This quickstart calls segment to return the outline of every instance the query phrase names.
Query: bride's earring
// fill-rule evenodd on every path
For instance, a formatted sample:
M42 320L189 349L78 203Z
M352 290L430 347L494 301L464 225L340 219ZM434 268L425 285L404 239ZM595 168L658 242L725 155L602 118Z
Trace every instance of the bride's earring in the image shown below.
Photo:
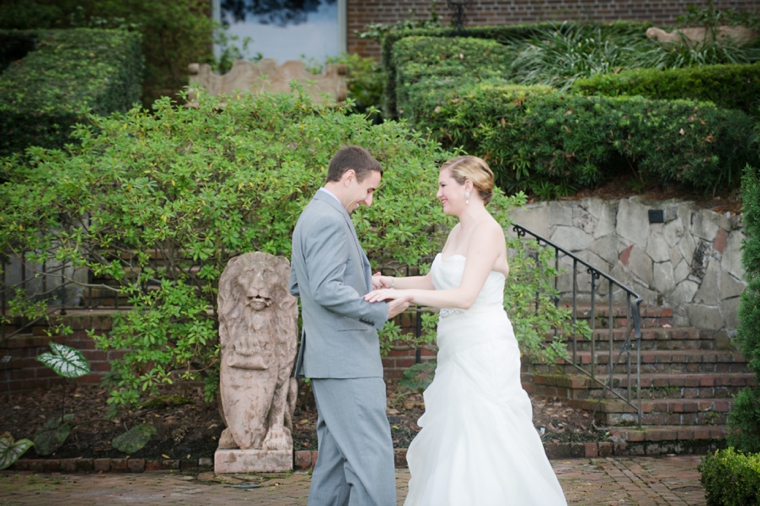
M466 203L467 204L469 204L469 200L470 194L469 192L465 192L464 197L465 195Z

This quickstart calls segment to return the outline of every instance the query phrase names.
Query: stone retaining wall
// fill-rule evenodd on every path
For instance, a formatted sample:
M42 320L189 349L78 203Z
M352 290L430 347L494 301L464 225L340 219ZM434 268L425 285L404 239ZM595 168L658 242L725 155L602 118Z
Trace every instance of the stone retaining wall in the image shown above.
M607 201L596 198L530 204L511 213L515 222L548 239L631 288L644 298L644 305L673 307L673 326L713 330L726 329L730 333L738 327L737 312L740 295L746 285L741 260L741 250L743 238L741 215L697 208L692 202L678 201L647 202L635 196L627 199ZM558 283L563 299L572 297L572 260L563 254L560 258L560 266L565 270ZM590 276L586 269L578 267L576 287L581 300L590 300ZM597 303L607 300L609 284L602 278L597 284ZM649 211L662 211L663 223L650 223ZM618 290L613 293L613 301L623 302L625 292Z

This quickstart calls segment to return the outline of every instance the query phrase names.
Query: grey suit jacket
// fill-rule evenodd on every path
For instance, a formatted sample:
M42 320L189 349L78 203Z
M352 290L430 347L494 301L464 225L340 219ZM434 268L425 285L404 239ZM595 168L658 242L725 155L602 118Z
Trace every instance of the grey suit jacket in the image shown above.
M324 192L318 192L300 216L293 234L290 288L290 292L301 299L303 326L302 339L297 358L295 370L296 377L323 378L383 377L377 332L387 320L388 303L368 303L362 297L372 289L370 265L357 237L349 215L337 199Z

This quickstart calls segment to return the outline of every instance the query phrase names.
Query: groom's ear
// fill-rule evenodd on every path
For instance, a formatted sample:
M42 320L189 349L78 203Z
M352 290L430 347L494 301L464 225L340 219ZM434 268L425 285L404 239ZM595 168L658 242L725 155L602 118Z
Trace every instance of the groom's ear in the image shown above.
M352 182L356 177L356 173L354 169L349 169L345 171L341 177L341 182L345 183L343 184L348 184Z

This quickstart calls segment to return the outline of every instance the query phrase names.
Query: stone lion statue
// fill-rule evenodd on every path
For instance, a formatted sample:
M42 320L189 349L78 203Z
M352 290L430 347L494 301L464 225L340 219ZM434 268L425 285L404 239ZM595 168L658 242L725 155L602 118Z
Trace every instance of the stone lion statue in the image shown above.
M297 391L296 381L291 374L295 360L297 345L297 299L290 294L288 289L290 266L288 259L260 252L241 255L230 260L219 281L218 305L221 352L220 395L226 426L219 443L219 449L292 450L292 421Z

